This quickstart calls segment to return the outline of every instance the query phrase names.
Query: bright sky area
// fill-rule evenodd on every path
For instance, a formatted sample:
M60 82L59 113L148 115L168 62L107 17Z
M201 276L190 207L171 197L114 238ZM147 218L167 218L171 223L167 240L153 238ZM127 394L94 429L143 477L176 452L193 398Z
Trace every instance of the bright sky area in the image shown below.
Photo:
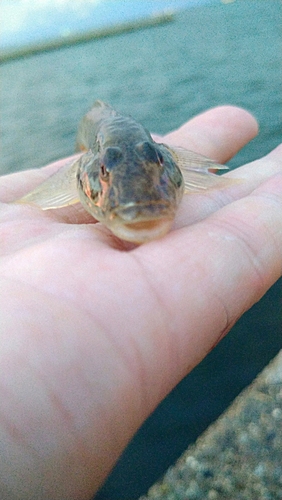
M140 18L167 10L175 10L192 6L229 0L102 0L38 0L34 3L34 0L1 0L1 47L14 47L55 38L104 26Z

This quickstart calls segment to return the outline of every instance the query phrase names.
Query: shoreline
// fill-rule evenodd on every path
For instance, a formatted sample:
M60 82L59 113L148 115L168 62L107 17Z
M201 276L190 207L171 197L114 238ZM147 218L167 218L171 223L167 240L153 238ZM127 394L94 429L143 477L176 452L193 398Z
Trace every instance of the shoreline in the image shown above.
M162 13L148 17L135 21L127 22L116 25L89 31L82 33L77 33L41 43L26 45L20 48L9 49L0 52L0 64L2 64L10 61L32 56L41 53L57 50L74 45L84 44L92 40L104 38L145 29L172 22L175 18L174 12L170 12L166 13Z

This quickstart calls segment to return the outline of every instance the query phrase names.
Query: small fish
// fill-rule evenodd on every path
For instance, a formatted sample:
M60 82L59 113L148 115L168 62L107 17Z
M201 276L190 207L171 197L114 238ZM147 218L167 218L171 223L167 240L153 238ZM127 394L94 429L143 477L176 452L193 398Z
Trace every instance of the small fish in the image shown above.
M184 193L193 193L224 184L223 178L216 175L210 171L229 169L199 154L180 148L156 143L146 129L131 117L121 115L108 105L101 101L96 101L91 109L84 117L79 126L76 147L78 151L87 151L73 162L63 167L32 191L15 202L36 205L43 210L56 209L80 202L91 215L106 226L120 239L139 244L161 237L169 231Z

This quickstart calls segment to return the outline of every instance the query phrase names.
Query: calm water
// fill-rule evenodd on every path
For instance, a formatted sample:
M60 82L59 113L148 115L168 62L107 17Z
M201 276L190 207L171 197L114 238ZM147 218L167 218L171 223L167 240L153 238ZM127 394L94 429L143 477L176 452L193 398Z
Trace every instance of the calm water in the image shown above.
M231 161L232 167L259 157L281 142L281 0L239 0L231 4L190 9L177 17L174 23L44 54L24 60L11 62L1 67L2 94L1 113L1 173L40 166L58 158L72 153L77 122L96 98L103 99L124 112L131 114L154 132L165 133L199 112L212 106L228 103L245 107L254 113L260 123L260 135ZM146 490L180 454L223 410L244 386L248 384L282 345L282 284L280 280L260 302L240 320L229 335L171 394L148 420L131 443L103 489L95 498L111 500L134 499Z
M1 67L1 173L40 166L50 161L72 153L77 122L97 97L102 99L123 111L131 114L153 131L164 133L206 108L225 103L230 103L245 107L253 112L261 124L261 136L243 151L235 164L255 158L266 152L280 141L281 125L281 92L280 83L281 53L279 0L241 0L230 5L211 7L194 8L177 17L176 22L155 28L101 40L59 51L43 54L24 60L12 62Z

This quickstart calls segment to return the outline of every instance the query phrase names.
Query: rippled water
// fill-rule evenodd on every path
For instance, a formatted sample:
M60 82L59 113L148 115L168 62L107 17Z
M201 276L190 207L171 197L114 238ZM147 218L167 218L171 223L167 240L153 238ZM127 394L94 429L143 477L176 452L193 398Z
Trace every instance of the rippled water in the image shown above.
M240 155L238 162L257 157L270 149L280 141L281 126L280 105L280 60L281 50L279 9L279 1L241 0L235 4L190 9L177 17L175 22L147 30L139 31L39 55L5 64L1 68L1 173L40 166L50 161L72 153L77 123L95 99L100 98L142 121L150 129L160 133L166 132L206 108L220 104L229 103L245 107L253 112L261 123L261 136Z
M230 164L234 166L261 156L281 142L281 2L277 0L240 0L230 4L190 9L177 16L175 22L154 28L101 40L8 63L1 67L2 92L1 97L1 173L40 166L58 158L72 153L77 122L96 98L102 99L124 112L131 114L152 131L164 133L201 111L213 106L227 103L245 107L254 113L260 123L260 134ZM136 499L180 454L223 410L242 388L249 383L282 345L282 284L280 280L260 302L239 321L228 336L171 394L150 418L133 440L97 499Z

